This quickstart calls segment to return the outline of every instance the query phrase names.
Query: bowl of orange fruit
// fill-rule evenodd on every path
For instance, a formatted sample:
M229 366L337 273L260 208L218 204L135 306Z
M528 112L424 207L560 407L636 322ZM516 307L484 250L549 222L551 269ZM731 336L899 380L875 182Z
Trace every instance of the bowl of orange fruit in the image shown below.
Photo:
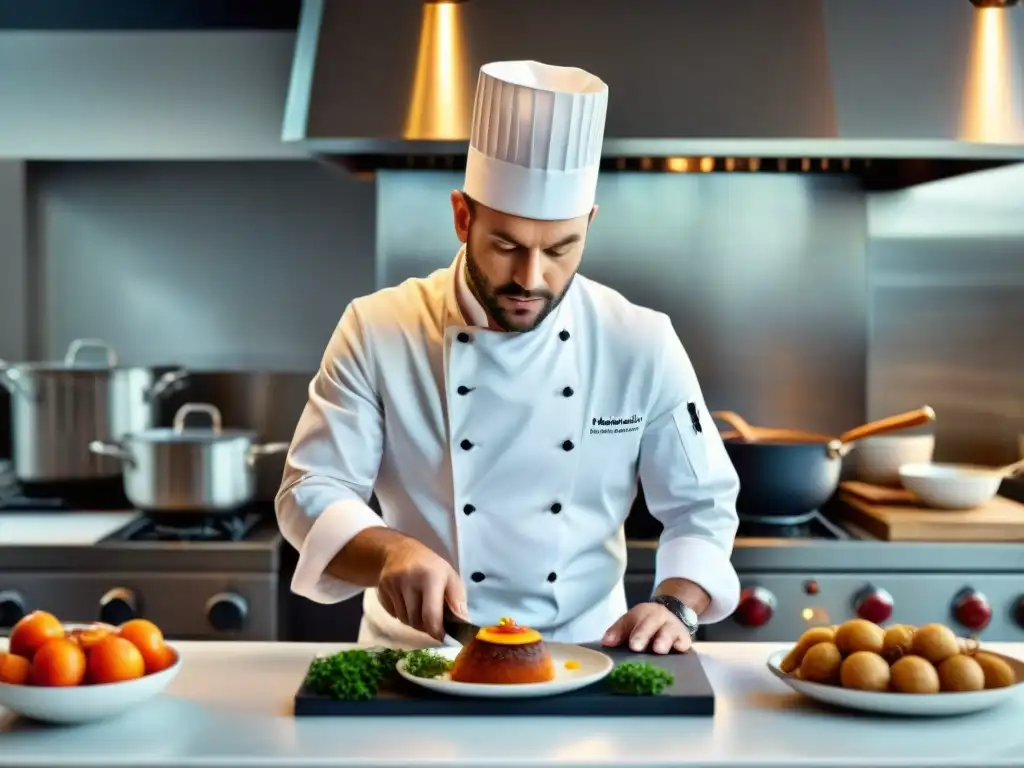
M7 652L0 652L0 706L26 717L50 723L76 724L101 720L119 715L160 694L176 676L180 667L180 656L164 639L161 630L153 623L143 619L133 619L117 627L106 624L66 624L45 611L35 611L21 618L10 632Z

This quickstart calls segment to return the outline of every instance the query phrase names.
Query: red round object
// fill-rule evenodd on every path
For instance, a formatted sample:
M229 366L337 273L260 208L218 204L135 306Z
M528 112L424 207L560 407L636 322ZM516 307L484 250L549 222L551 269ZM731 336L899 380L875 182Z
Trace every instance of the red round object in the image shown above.
M768 590L758 587L753 587L742 590L739 604L734 615L735 620L741 625L754 628L764 626L772 617L775 605L775 598Z
M881 624L889 620L893 613L893 599L887 591L875 588L869 588L859 595L855 603L855 611L860 618L877 624Z
M956 601L954 605L954 614L957 621L967 628L978 631L984 629L989 623L992 617L992 609L986 598L980 593L971 591L963 593Z

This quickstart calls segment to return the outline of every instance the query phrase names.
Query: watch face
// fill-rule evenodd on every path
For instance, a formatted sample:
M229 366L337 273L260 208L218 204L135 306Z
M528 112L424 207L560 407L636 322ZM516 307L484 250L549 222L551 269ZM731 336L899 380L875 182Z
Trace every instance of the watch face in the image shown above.
M683 613L683 621L691 628L696 628L699 622L697 614L690 608L684 605L682 613Z

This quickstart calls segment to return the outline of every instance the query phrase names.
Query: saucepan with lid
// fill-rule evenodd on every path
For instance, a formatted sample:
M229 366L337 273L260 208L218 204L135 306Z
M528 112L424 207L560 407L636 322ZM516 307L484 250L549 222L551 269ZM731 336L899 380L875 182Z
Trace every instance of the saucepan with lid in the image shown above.
M247 504L254 497L256 485L255 465L261 457L286 451L290 444L283 442L258 444L256 433L249 430L223 428L221 412L214 405L203 403L186 403L176 413L171 428L147 429L125 435L118 443L95 440L88 445L92 452L122 461L125 494L133 505L143 511L193 513L230 513ZM193 414L203 414L209 418L209 426L186 426L186 419Z
M737 512L744 520L771 522L782 524L797 524L807 520L833 496L839 484L843 458L853 449L856 441L867 437L915 427L935 420L935 413L929 406L866 423L837 437L796 430L752 426L736 413L728 411L717 411L712 414L714 418L730 425L734 430L722 434L727 452L740 478L740 491L737 503Z

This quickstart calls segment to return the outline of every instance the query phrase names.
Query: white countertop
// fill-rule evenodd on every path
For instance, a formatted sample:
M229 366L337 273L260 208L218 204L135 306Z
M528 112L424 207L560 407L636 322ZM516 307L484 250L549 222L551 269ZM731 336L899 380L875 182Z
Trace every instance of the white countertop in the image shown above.
M707 643L697 646L718 697L715 717L643 718L294 718L290 701L313 655L333 647L309 644L182 642L183 669L165 696L118 720L78 727L33 726L0 710L0 766L410 766L491 768L516 766L607 767L727 766L791 768L795 766L902 766L1021 766L1024 762L1024 701L1021 697L996 710L956 719L893 719L826 710L804 700L770 675L764 661L780 645ZM1024 659L1024 644L991 644L990 649Z

